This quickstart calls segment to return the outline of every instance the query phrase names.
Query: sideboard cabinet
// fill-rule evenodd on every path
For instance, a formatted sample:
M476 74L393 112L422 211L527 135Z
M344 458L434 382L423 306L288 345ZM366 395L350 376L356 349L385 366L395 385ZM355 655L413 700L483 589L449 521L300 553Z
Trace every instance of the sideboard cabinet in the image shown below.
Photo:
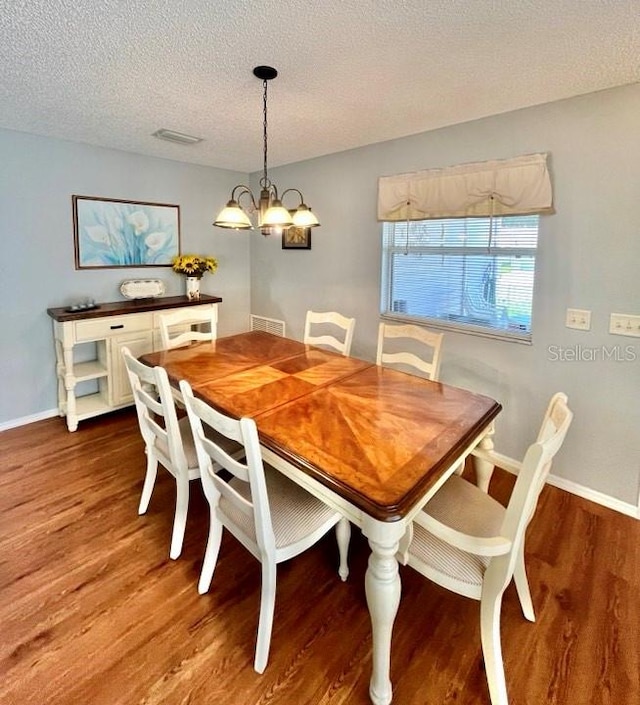
M133 399L121 350L126 345L135 356L161 349L159 318L164 310L187 307L214 308L217 316L217 306L222 298L203 295L199 301L190 301L184 296L166 297L100 304L93 309L73 310L65 308L50 308L46 311L52 319L56 358L56 372L58 383L58 408L60 416L65 416L69 432L77 430L79 421L133 404ZM82 383L90 383L88 393L78 394L78 386ZM85 359L88 346L90 359Z

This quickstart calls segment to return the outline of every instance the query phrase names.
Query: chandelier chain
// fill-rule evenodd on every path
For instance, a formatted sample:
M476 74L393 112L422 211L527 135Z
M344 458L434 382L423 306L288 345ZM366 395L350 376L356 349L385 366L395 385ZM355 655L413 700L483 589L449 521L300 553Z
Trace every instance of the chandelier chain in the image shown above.
M269 180L267 174L267 81L266 78L263 82L263 183L263 187L268 188L269 184Z

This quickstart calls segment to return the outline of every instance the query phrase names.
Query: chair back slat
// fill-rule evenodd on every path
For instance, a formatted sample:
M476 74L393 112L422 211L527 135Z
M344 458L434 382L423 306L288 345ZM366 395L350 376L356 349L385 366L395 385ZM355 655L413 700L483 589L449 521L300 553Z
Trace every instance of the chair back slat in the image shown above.
M350 355L355 325L355 318L348 318L337 312L317 312L309 310L306 315L303 340L305 344L329 347L346 356ZM340 329L341 333L335 332L336 328ZM337 335L342 335L342 339L338 339Z
M188 307L165 313L159 315L160 334L163 348L168 349L184 345L191 342L208 341L215 340L217 336L217 321L218 317L217 306L195 307ZM195 326L206 326L208 330L195 329Z
M444 335L413 324L403 324L397 325L380 322L379 326L376 363L380 365L407 366L415 369L424 374L428 379L435 380L439 379L441 348ZM388 341L402 341L402 343L391 343L387 346ZM400 344L407 349L399 349Z

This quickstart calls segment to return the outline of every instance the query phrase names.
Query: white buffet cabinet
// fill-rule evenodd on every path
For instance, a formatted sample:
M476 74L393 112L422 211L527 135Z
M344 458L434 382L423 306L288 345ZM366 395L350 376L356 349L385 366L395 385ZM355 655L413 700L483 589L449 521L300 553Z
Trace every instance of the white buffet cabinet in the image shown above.
M56 357L56 371L58 382L58 407L60 416L65 416L69 432L77 430L79 421L134 404L126 369L121 354L121 348L126 345L135 356L162 349L159 328L159 316L168 309L174 310L185 307L215 308L222 298L202 295L199 301L189 301L185 296L167 297L101 304L90 310L70 310L66 308L51 308L46 311L52 318ZM87 381L94 389L82 395L77 393ZM91 359L83 360L82 353L86 347L90 347Z

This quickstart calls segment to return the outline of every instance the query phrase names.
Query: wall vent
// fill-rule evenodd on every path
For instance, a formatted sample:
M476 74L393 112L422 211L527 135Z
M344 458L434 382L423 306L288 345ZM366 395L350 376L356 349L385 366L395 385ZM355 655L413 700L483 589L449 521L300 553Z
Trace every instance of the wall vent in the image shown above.
M285 337L285 322L281 320L251 314L250 318L251 320L251 331L255 330L267 332L281 337Z

